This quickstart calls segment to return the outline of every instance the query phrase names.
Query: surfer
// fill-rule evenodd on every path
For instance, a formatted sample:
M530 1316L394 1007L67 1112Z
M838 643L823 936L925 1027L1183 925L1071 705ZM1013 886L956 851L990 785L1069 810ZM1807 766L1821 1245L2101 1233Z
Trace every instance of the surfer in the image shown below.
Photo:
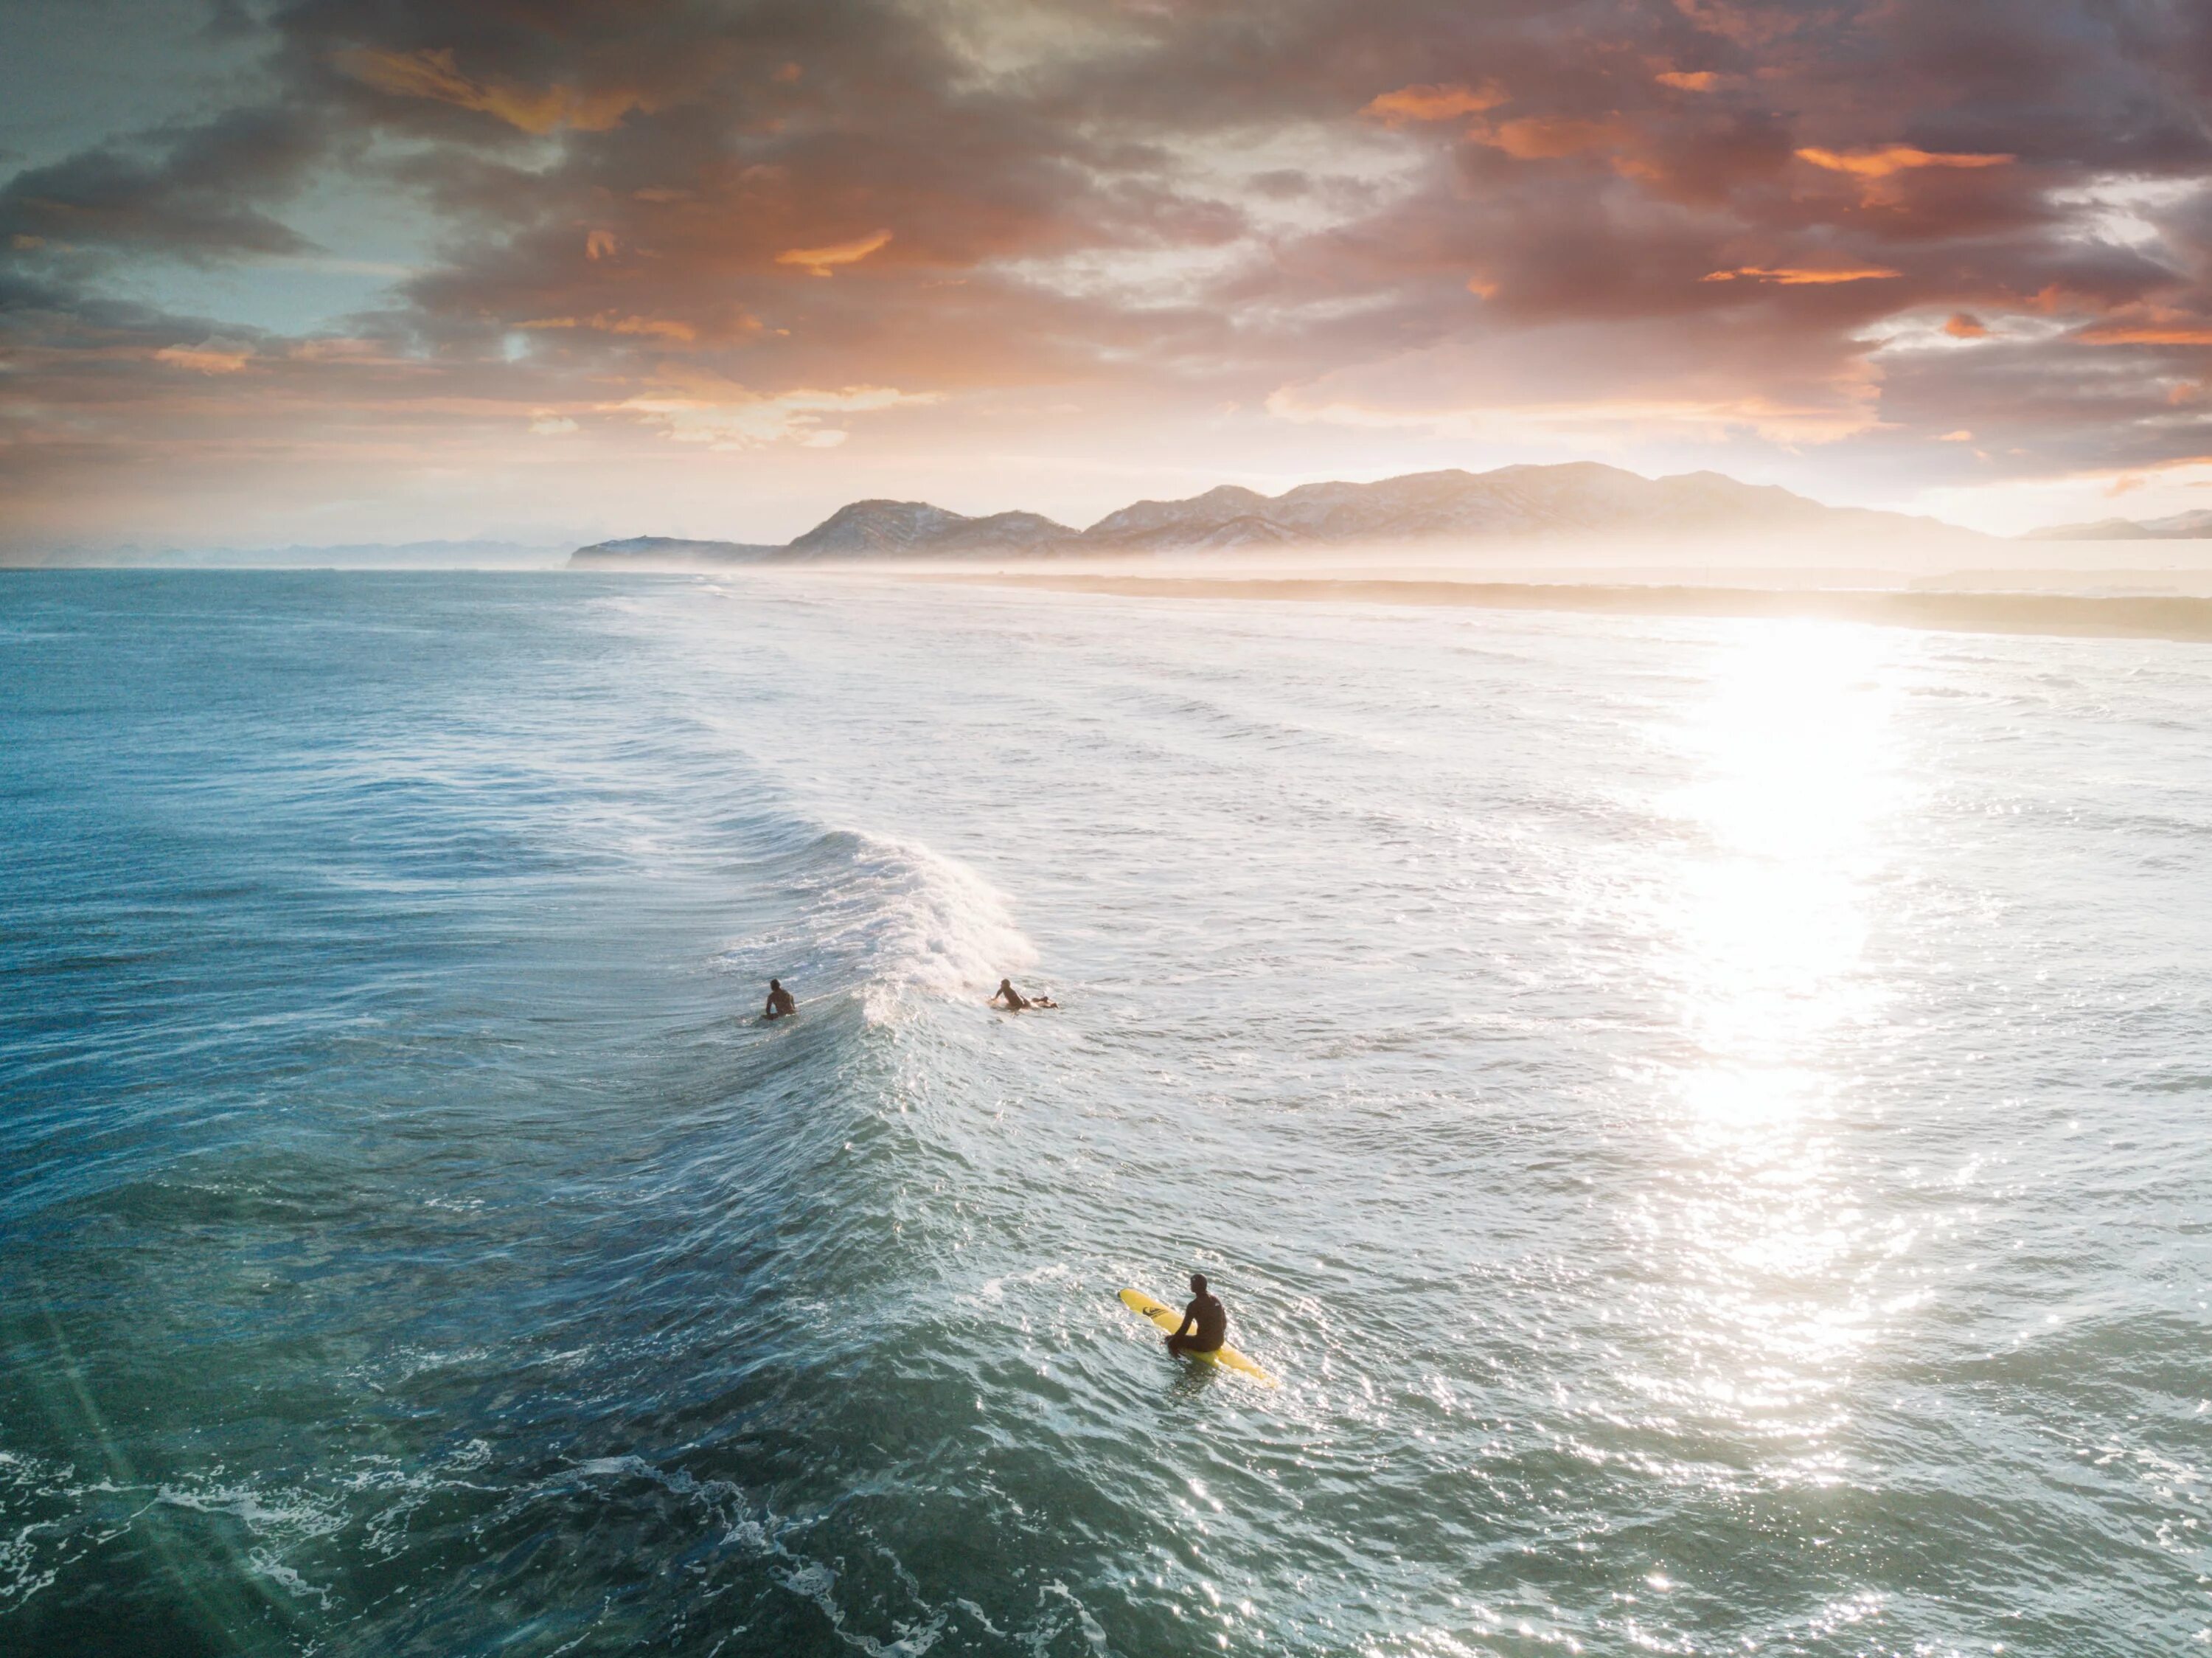
M1209 1292L1207 1280L1202 1273L1193 1273L1188 1283L1194 1297L1186 1308L1182 1325L1164 1339L1170 1354L1215 1352L1224 1346L1228 1317L1224 1304Z
M765 1021L795 1014L795 1001L790 991L781 985L780 980L771 978L763 1017Z
M1018 1011L1032 1008L1053 1009L1058 1005L1048 997L1040 996L1034 998L1025 997L1012 987L1009 979L1002 978L1001 983L989 1004L997 1005L1002 1003L1008 1010Z

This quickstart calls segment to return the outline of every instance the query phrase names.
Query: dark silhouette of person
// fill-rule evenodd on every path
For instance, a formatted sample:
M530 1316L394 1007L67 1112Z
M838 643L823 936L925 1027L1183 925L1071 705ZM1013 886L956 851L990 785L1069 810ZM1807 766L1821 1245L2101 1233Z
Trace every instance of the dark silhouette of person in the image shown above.
M1188 1282L1194 1298L1188 1304L1181 1326L1166 1338L1166 1345L1170 1354L1215 1352L1224 1345L1228 1317L1223 1303L1210 1293L1205 1275L1194 1272Z
M790 991L781 985L780 980L771 978L763 1018L769 1021L795 1013L795 1001Z
M1050 997L1041 995L1033 998L1025 997L1012 987L1009 979L1002 978L999 990L989 1001L993 1006L1003 1003L1007 1009L1017 1011L1032 1008L1053 1009L1058 1005Z

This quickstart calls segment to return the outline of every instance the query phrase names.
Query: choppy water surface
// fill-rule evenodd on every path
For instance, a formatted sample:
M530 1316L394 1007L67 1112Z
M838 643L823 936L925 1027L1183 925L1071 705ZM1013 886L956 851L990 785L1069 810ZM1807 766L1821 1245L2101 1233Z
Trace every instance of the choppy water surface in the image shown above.
M2206 1643L2212 1062L2212 649L2171 643L1970 637L1835 625L1126 600L866 582L605 577L46 575L1 583L0 1648L40 1654L1468 1653L2152 1654ZM1170 1362L1115 1290L1174 1295L1200 1265L1281 1392ZM1066 1004L1014 1018L980 1005L1004 972ZM787 1027L753 1021L771 972L803 999Z

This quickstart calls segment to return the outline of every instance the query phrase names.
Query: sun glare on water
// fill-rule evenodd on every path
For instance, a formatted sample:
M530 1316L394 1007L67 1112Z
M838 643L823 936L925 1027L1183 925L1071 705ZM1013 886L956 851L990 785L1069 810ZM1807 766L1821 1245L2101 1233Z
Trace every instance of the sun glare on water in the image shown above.
M1841 1023L1867 1013L1869 991L1856 976L1868 925L1865 885L1878 851L1877 830L1893 806L1888 697L1876 676L1877 634L1871 628L1778 625L1735 647L1717 662L1711 692L1682 741L1702 775L1669 803L1704 843L1683 873L1672 930L1676 954L1672 976L1684 989L1683 1018L1704 1058L1683 1081L1684 1093L1705 1128L1727 1134L1783 1129L1818 1103L1834 1080L1822 1067L1822 1040Z
M1709 1404L1799 1442L1820 1438L1836 1370L1868 1329L1868 1266L1887 1246L1864 1234L1860 1198L1838 1161L1836 1119L1852 1079L1853 1035L1879 1014L1882 991L1863 961L1887 825L1899 803L1891 690L1881 675L1880 632L1856 626L1810 623L1763 627L1721 645L1706 693L1674 738L1692 777L1662 804L1688 832L1662 910L1656 973L1673 995L1680 1057L1657 1100L1678 1152L1646 1216L1657 1265L1687 1343L1674 1379Z

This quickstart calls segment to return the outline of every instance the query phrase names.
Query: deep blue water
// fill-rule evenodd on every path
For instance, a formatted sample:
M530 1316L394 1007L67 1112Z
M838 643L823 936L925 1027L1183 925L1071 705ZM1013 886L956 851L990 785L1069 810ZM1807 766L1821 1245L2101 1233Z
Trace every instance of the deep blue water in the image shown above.
M1111 600L880 582L561 576L52 573L0 582L0 1649L33 1653L1421 1653L2152 1654L2210 1640L2207 1271L2212 1261L2212 650L2188 644L1916 634L1848 625ZM1170 1299L1200 1266L1281 1391L1174 1362L1113 1297L1127 1283ZM1064 1004L1017 1018L981 1006L1002 972ZM771 972L802 998L788 1025L756 1020Z

